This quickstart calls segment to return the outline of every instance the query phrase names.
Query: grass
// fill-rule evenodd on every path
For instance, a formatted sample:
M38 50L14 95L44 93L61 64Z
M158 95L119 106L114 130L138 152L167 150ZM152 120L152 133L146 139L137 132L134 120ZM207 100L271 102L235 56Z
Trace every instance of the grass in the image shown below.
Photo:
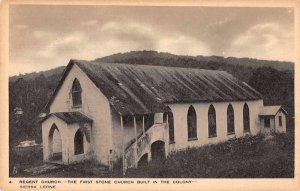
M272 138L266 137L259 135L240 138L213 145L208 145L197 148L190 148L172 153L163 161L152 161L145 166L142 166L136 169L128 169L125 177L152 178L290 178L294 177L294 137L292 132L288 134L274 134ZM87 162L66 166L61 169L45 173L37 176L40 177L106 177L123 178L121 170L122 166L120 161L115 165L114 172L109 174L99 173L102 165L96 165L90 161ZM29 155L23 156L16 155L16 153L10 153L10 176L23 177L33 177L29 175L22 173L22 170L43 164L42 159L42 153L40 149L36 152L32 151ZM16 176L11 174L12 166L19 166L19 172Z
M294 177L294 137L286 134L275 134L273 138L269 139L261 135L245 137L244 138L232 139L228 141L214 145L209 145L197 148L190 148L173 153L171 153L167 159L163 161L152 161L146 166L135 169L129 169L126 177L139 177L162 178L290 178Z

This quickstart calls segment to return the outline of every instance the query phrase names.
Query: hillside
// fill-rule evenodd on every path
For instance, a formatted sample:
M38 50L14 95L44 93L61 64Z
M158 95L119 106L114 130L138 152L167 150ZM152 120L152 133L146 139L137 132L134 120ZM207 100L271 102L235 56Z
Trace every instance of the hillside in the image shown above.
M15 81L20 78L24 79L25 80L29 80L29 79L33 80L42 75L46 77L50 77L54 75L58 75L57 74L61 75L65 68L65 66L59 66L61 67L57 67L46 71L36 72L24 74L17 75L9 77L9 81L11 82Z
M265 105L282 105L288 111L288 126L294 127L294 76L293 63L287 62L269 61L244 58L226 58L215 56L181 56L168 53L161 53L153 51L133 51L126 53L120 53L96 59L99 61L113 63L113 62L135 64L172 66L173 67L186 67L219 70L223 70L228 72L239 79L247 83L263 94ZM48 112L45 106L61 77L65 66L63 66L46 71L10 77L9 82L9 99L10 133L21 135L17 137L10 136L10 143L14 144L26 137L31 137L39 141L41 140L40 131L38 121L38 115L42 112ZM21 117L14 115L14 108L21 107L25 113Z
M114 54L100 58L94 59L101 62L116 63L142 64L147 65L160 65L164 66L185 67L193 67L207 69L215 69L219 70L225 67L220 65L229 65L232 67L236 66L237 67L241 66L244 67L258 68L263 67L271 67L280 71L294 71L294 64L291 62L261 60L250 58L242 58L214 56L190 56L176 55L168 53L163 52L151 51L130 51L132 52L120 53ZM62 73L65 67L66 66L62 66L45 71L35 72L26 74L16 75L9 78L10 81L14 81L19 78L28 79L34 79L41 75L48 77L53 75Z
M104 57L96 59L98 61L113 63L122 62L135 64L158 65L172 66L189 67L204 67L204 68L208 67L207 64L211 64L217 66L219 64L223 64L237 66L243 66L255 68L264 67L272 67L276 69L281 71L288 70L293 70L294 66L292 62L275 61L252 59L254 58L243 58L227 57L227 58L219 56L190 56L176 55L168 53L163 52L151 51L130 51L132 52L119 53ZM171 63L165 61L178 60L178 59L182 62L177 62Z

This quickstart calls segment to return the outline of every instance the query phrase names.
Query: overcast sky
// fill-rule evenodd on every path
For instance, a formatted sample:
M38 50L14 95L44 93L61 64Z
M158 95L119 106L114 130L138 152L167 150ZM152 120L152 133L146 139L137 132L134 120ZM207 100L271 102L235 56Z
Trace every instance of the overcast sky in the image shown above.
M97 58L120 52L125 52L133 50L154 50L182 55L213 55L256 58L260 59L293 61L294 39L294 11L290 8L227 8L197 7L144 7L122 6L76 6L10 5L10 37L9 41L10 51L10 60L9 71L10 75L29 72L45 70L67 64L71 58L91 60Z

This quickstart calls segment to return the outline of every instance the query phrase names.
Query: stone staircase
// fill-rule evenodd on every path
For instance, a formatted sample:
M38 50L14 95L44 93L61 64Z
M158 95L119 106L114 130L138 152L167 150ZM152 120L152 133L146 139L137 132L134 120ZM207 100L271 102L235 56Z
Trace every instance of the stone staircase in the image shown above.
M126 171L127 168L136 168L138 162L144 154L148 154L148 156L151 156L151 145L156 141L161 141L166 142L167 139L168 141L168 127L166 123L157 123L159 124L155 124L151 127L135 141L129 146L126 147L125 154L125 159L123 169Z

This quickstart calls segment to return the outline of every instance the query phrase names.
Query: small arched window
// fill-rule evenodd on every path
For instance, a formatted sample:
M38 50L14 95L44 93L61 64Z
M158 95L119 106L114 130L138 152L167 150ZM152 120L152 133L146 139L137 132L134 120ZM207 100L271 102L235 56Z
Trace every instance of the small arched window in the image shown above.
M231 104L230 103L227 109L227 133L230 134L231 134L235 132L234 123L234 112L233 108Z
M72 89L72 96L73 106L81 106L82 104L82 97L81 95L82 91L81 86L78 80L79 79L75 79L73 82Z
M82 154L84 153L84 140L83 133L79 130L77 130L76 134L75 132L74 143L74 151L75 155Z
M249 108L247 104L245 102L243 110L243 122L244 132L249 132L250 130L250 121L249 112Z
M193 106L190 106L188 112L187 117L188 133L188 139L197 138L197 119L196 112Z
M213 137L217 136L216 125L216 114L215 109L213 105L210 105L208 112L208 127L209 137Z

